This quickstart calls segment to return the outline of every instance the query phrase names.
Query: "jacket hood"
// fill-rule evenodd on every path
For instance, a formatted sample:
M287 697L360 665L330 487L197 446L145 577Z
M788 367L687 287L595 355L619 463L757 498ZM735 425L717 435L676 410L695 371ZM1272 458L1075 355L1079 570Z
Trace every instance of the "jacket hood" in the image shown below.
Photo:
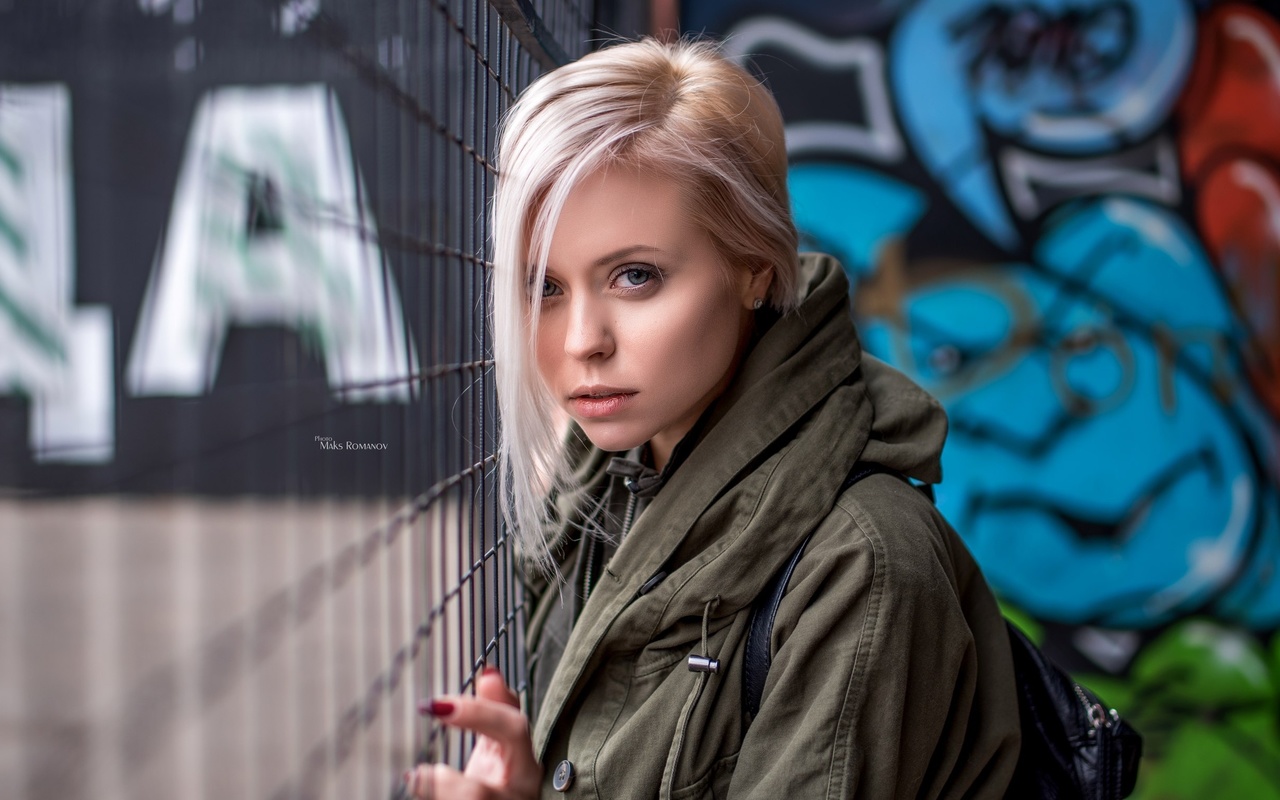
M833 302L844 309L844 315L831 321L832 326L848 333L847 346L858 369L851 378L855 383L860 379L866 390L866 401L872 412L866 444L858 460L878 463L925 483L933 484L942 481L941 455L948 429L946 414L938 401L901 372L862 350L859 339L851 323L851 310L848 306L850 287L844 270L836 259L822 254L801 254L802 302L797 312L803 318L808 315L807 307Z
M802 424L808 414L820 414L829 401L838 409L856 397L863 407L844 419L845 443L862 442L861 453L836 449L834 440L831 455L878 463L924 483L940 483L942 476L940 457L947 433L947 417L939 402L894 367L863 351L851 317L849 282L837 259L817 252L800 255L800 302L795 311L774 321L748 355L738 375L698 428L699 447L714 429L751 445L721 454L749 459L748 453L784 444L798 434L794 424ZM736 464L731 456L726 466L750 467L747 461Z
M927 483L941 479L940 456L948 425L939 403L895 369L862 352L851 317L848 281L838 261L828 256L807 253L801 257L801 302L795 310L777 318L752 348L734 380L698 430L696 441L613 555L573 629L535 726L535 742L540 753L559 714L579 689L581 681L610 653L641 649L660 631L674 629L680 620L713 614L721 620L749 606L802 540L831 511L845 477L858 460L876 462ZM584 486L606 481L607 454L583 445L574 455ZM569 508L576 498L560 498L568 529L575 523Z

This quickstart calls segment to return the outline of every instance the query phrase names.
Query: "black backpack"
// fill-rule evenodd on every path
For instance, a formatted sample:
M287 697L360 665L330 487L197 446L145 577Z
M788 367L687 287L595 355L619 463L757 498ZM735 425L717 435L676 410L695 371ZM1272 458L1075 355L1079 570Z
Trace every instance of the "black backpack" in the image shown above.
M1106 709L1097 697L1052 663L1022 632L1006 621L1015 669L1023 741L1013 780L1006 796L1012 800L1118 800L1129 796L1134 789L1142 747L1142 737L1113 709ZM791 576L807 544L807 537L758 597L753 608L745 648L742 706L749 722L758 712L771 660L770 641L775 615ZM878 464L858 463L845 481L840 492L869 475L882 472L906 480L900 473ZM918 487L932 500L931 487Z

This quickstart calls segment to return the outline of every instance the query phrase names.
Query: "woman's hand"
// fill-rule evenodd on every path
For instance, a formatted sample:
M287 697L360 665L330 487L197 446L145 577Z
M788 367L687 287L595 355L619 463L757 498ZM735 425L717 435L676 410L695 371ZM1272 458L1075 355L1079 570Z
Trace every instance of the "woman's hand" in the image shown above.
M536 800L539 796L543 770L534 755L528 720L520 710L518 696L507 687L497 668L487 667L476 679L475 697L443 697L422 705L421 710L435 717L445 724L480 734L463 773L444 765L419 765L404 776L410 795L421 800Z

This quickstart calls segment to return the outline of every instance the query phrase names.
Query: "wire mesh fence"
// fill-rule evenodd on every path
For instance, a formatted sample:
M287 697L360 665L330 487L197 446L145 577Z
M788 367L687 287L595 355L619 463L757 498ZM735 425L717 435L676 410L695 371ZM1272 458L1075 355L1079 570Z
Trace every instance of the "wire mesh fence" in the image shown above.
M414 707L422 696L467 690L482 663L497 663L517 684L523 672L520 597L496 502L491 342L487 325L487 221L497 120L523 87L544 69L590 48L596 7L562 0L293 0L289 2L170 0L58 4L17 0L0 4L0 398L0 794L15 798L388 798L408 765L426 757L462 763L468 743L421 720Z

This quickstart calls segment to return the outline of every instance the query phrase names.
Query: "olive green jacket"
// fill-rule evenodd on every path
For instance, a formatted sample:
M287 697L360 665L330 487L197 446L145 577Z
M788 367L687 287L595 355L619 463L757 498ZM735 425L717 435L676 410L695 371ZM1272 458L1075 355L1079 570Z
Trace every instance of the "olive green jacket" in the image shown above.
M838 493L855 461L877 462L921 481L938 482L946 419L936 401L899 373L861 352L850 315L847 280L834 258L802 256L803 303L775 321L752 348L734 382L694 433L692 447L609 556L582 605L583 509L618 479L604 472L609 455L582 443L571 448L584 491L554 501L565 522L551 541L566 583L534 575L528 580L535 750L546 768L543 798L794 800L829 798L1001 798L1020 749L1018 711L1005 626L987 585L956 534L922 494L891 475L875 474ZM743 648L752 604L758 595L810 532L812 537L789 583L772 631L772 661L759 713L748 725L742 706ZM717 673L690 671L690 654L719 660ZM555 787L557 771L562 783L572 765L573 780L562 795Z

